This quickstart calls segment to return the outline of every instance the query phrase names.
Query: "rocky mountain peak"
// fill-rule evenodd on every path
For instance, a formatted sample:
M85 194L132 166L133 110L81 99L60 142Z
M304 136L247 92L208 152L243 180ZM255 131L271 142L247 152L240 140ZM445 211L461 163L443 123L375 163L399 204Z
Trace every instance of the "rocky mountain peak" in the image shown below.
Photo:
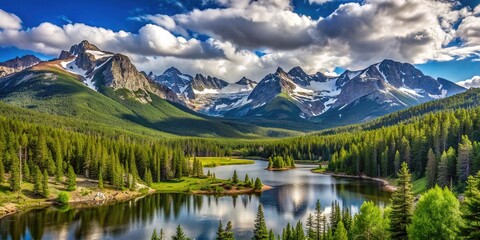
M87 50L97 51L101 51L99 48L94 45L90 43L86 40L83 40L81 43L74 45L70 48L70 53L73 55L78 55L83 53Z
M41 62L41 59L33 55L26 55L24 56L15 58L4 62L0 62L0 77L2 77L21 71L25 69L33 66Z
M163 74L169 74L182 75L182 73L176 68L172 66L172 67L169 68L165 70Z

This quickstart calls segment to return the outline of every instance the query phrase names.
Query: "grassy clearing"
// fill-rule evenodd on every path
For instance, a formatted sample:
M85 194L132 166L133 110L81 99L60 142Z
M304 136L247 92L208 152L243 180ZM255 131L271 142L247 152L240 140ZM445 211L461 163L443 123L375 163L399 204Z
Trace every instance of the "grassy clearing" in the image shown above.
M202 163L204 167L212 167L228 165L236 165L253 164L255 160L242 159L238 158L226 157L197 157Z
M151 187L152 188L159 192L167 193L171 193L188 192L201 190L224 184L228 184L231 182L227 180L208 178L201 178L185 177L181 179L183 180L155 183L153 183Z
M413 182L413 186L412 190L415 195L421 194L427 190L427 182L426 177L418 179L414 181Z

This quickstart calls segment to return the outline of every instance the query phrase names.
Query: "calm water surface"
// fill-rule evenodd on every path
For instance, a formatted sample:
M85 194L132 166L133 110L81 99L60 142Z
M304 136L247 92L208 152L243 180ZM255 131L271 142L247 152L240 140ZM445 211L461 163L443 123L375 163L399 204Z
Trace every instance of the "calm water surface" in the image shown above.
M219 220L233 222L236 239L249 239L252 235L252 230L257 209L259 204L263 204L268 227L273 229L277 235L287 223L294 223L299 220L305 221L309 214L313 212L316 200L319 199L325 212L329 213L331 201L338 200L342 206L350 208L355 213L363 202L369 200L384 206L389 200L390 195L382 191L379 183L373 181L350 179L341 179L323 175L310 173L309 168L299 166L295 169L288 171L276 172L264 171L267 162L257 161L254 165L226 166L208 169L216 174L216 178L230 178L235 168L242 181L246 173L252 178L260 177L264 183L274 188L264 192L260 195L245 195L234 197L229 196L221 197L188 195L184 194L156 194L131 201L86 208L59 209L53 207L35 210L6 217L0 221L0 239L126 239L133 240L150 239L154 228L166 230L168 236L172 235L176 226L180 224L191 239L214 239Z

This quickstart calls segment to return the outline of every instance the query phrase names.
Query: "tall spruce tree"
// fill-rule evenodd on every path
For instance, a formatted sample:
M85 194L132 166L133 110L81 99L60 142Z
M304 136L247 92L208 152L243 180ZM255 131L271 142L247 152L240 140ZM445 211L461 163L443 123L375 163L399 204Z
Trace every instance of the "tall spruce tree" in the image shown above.
M428 158L426 170L426 173L425 173L427 180L427 189L431 188L434 186L435 186L437 178L437 168L438 168L435 154L434 153L432 148L430 148L428 152L427 158Z
M472 143L469 139L465 134L462 138L461 142L459 145L458 149L457 168L457 173L458 181L461 183L465 182L470 174L471 168L471 162L472 152L473 148Z
M67 191L74 191L76 188L76 176L72 166L70 165L69 165L67 174L67 178L66 187Z
M265 219L262 205L259 205L256 218L255 220L254 231L254 235L252 239L255 240L268 240L269 238L269 233L267 229Z
M396 190L392 195L391 205L390 220L390 231L392 239L407 239L407 227L410 223L412 218L414 207L414 198L412 190L411 177L406 161L401 166L401 168L398 174L398 185Z
M179 224L176 229L175 235L172 236L172 240L189 240L189 239L184 232L181 226Z
M22 185L21 178L20 165L19 160L15 153L11 154L10 154L12 161L11 170L10 185L10 189L15 192L18 192L21 188L21 183Z

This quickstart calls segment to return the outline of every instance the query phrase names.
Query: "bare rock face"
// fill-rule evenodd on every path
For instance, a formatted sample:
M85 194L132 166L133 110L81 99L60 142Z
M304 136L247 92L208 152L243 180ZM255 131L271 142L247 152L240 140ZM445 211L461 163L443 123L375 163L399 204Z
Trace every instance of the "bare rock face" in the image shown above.
M127 56L120 54L115 54L105 65L103 72L105 86L113 88L114 90L125 89L135 92L136 96L141 98L142 103L152 101L147 93L153 93L161 98L175 102L181 103L176 94L166 86L152 82L143 74L138 71ZM138 93L143 92L144 94Z
M225 81L217 78L209 76L205 77L201 74L197 74L194 79L193 78L192 85L193 89L200 91L202 91L206 89L221 89L227 86L229 84Z
M25 69L33 66L41 62L41 59L37 58L36 56L30 55L26 55L20 58L18 57L4 62L0 62L0 77L2 77L21 71Z

